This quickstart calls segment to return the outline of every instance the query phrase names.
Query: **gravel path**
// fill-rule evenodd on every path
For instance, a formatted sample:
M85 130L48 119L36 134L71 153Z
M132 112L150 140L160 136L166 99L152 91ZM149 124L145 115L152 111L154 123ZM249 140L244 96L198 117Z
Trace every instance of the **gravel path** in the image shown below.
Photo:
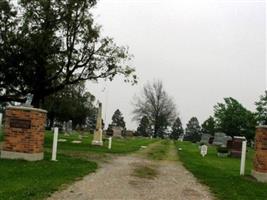
M207 187L202 185L196 181L192 174L187 171L178 161L152 161L142 157L134 155L128 155L130 156L119 157L107 164L104 164L96 173L88 175L81 180L68 187L67 189L54 193L48 200L112 200L156 200L160 199L177 200L210 200L214 199L210 193ZM157 172L157 176L151 179L147 178L141 178L134 175L134 170L139 166L154 166Z

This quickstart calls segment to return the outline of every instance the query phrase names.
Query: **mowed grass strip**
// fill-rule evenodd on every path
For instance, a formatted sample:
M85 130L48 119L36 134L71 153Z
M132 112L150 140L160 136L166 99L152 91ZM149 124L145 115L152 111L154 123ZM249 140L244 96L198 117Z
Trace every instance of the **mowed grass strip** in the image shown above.
M115 138L112 139L112 149L108 150L108 140L104 140L104 145L102 146L95 146L91 145L93 137L94 136L90 134L86 134L82 139L79 139L79 135L77 134L73 134L69 136L66 136L62 134L59 134L59 138L68 140L65 142L59 142L58 145L58 150L65 152L72 151L72 152L76 151L83 152L105 153L120 154L124 154L133 152L139 150L142 146L146 146L156 141L155 139L141 138ZM45 142L45 146L49 151L52 147L53 139L53 135L50 131L46 133ZM83 142L80 144L74 144L71 142L75 140L79 140Z
M0 200L20 200L43 199L47 197L52 193L58 190L62 185L71 183L90 173L95 171L97 167L96 163L80 159L76 159L71 157L67 157L62 155L58 155L58 162L54 162L50 161L50 155L46 155L44 161L30 162L19 160L10 160L0 159Z
M170 140L162 140L150 146L144 153L147 157L153 160L165 160L168 156L169 150L171 145L172 145Z
M207 157L202 158L199 152L198 145L186 142L177 142L176 144L177 148L183 148L179 153L179 159L183 162L185 167L195 175L202 183L206 184L218 199L225 200L267 200L267 184L257 182L251 175L251 171L253 162L253 156L254 152L251 148L247 154L246 167L246 176L239 176L240 164L240 159L236 158L221 158L217 157L216 147L209 147Z
M136 165L133 171L133 176L140 177L138 178L152 179L156 178L158 174L158 172L156 168L156 166L151 165L147 164L143 165L138 164L140 165Z

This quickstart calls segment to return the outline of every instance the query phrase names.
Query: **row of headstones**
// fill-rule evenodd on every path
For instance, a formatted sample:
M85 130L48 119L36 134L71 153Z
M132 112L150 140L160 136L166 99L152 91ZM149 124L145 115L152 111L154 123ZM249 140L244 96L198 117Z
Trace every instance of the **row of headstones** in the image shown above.
M206 145L210 144L221 147L229 149L230 152L232 156L240 157L241 155L242 145L242 141L244 141L247 139L244 137L234 136L233 138L230 136L228 136L224 133L215 133L214 137L208 134L203 134L201 139L200 144L206 144Z

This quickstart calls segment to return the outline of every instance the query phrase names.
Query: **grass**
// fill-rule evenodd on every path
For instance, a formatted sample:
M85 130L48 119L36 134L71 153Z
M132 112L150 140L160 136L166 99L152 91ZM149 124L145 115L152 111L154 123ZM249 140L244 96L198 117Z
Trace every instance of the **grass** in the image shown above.
M104 144L101 148L101 146L95 146L91 145L92 139L93 139L93 135L89 134L84 137L81 139L79 139L78 134L74 134L69 136L65 136L61 134L60 133L59 138L68 140L65 142L59 142L58 145L58 150L66 153L71 151L72 152L91 152L99 154L105 153L120 154L124 154L133 152L139 150L142 146L146 146L156 141L156 140L152 139L142 138L129 138L121 139L117 138L112 140L112 148L110 151L108 148L108 141L104 139ZM53 137L52 133L48 132L47 133L45 139L45 147L50 151L52 147ZM80 144L74 144L71 142L75 140L80 140L83 142Z
M167 140L163 140L156 143L147 150L149 151L145 151L144 154L149 158L153 160L165 160L168 155L170 147L171 147L171 141Z
M257 182L254 178L250 176L252 167L254 151L250 148L247 155L246 166L246 176L239 176L240 164L240 159L234 158L218 158L216 154L216 149L213 147L209 147L208 151L208 155L204 158L201 157L197 145L185 142L177 142L177 147L182 148L182 149L179 153L180 160L183 162L185 167L195 175L202 183L206 184L217 198L223 200L249 200L253 199L262 200L267 200L267 184Z
M158 172L155 167L156 166L148 165L138 165L136 166L135 167L133 172L133 176L135 176L141 178L149 179L153 179L158 176Z
M61 155L58 156L60 161L56 162L51 162L47 154L43 161L34 162L30 162L19 160L0 160L0 200L20 200L43 199L49 196L50 194L59 189L61 185L70 183L87 174L94 171L97 167L96 163L80 159L77 159Z

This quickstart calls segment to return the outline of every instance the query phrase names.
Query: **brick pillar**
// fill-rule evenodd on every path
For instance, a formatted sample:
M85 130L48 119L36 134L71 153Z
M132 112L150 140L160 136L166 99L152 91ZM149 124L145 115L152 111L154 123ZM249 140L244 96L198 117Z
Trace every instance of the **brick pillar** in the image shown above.
M255 151L254 164L254 168L252 171L252 175L259 181L263 182L267 182L267 126L260 126L256 128L255 147Z
M13 106L7 108L5 112L4 137L4 142L3 149L1 152L1 158L14 159L23 159L31 161L42 160L44 155L43 151L44 139L46 116L47 111L33 108L29 107Z

